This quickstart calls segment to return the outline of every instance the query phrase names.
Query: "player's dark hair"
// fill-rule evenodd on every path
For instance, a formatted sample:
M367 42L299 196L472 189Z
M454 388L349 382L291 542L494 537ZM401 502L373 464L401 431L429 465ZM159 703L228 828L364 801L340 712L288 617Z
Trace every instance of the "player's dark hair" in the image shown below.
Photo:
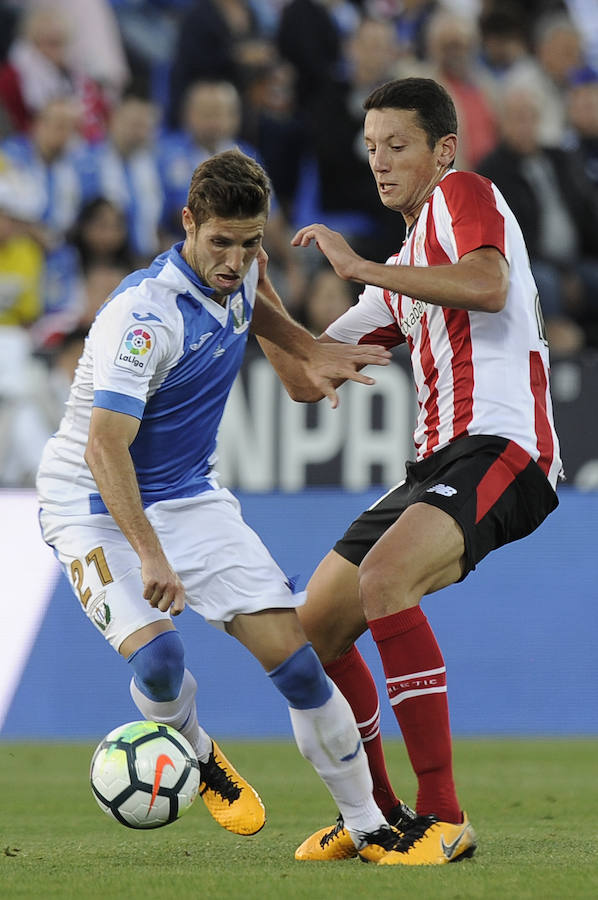
M187 204L196 224L199 225L213 217L241 219L255 217L268 212L271 190L269 178L263 168L253 159L237 149L233 149L215 155L206 160L197 167L192 176L188 195Z
M452 99L444 87L432 79L415 77L391 81L373 90L365 100L363 106L365 110L390 108L414 111L417 115L418 124L426 134L430 149L434 148L438 140L447 135L457 133L457 117L455 107Z

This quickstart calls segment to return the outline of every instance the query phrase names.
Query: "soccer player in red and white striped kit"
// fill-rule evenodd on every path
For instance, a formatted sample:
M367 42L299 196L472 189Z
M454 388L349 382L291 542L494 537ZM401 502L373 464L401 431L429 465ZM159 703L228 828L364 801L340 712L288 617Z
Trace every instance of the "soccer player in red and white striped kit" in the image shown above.
M473 854L477 842L455 792L444 658L420 603L422 597L464 579L491 550L530 534L557 505L556 484L562 470L549 390L549 359L539 300L520 227L494 183L474 173L456 171L457 121L454 105L446 90L432 79L408 78L387 83L373 91L365 102L364 140L382 204L402 214L408 229L401 249L383 265L358 256L340 234L318 224L303 227L292 240L298 248L315 243L341 278L366 284L358 303L333 323L319 339L353 344L376 343L390 348L405 343L410 353L420 412L414 434L416 460L406 464L406 478L360 516L318 566L309 583L307 604L298 611L303 625L330 676L349 700L361 731L374 782L376 800L391 824L400 813L402 834L377 864L416 865L444 864ZM353 642L369 628L377 645L386 675L388 695L418 781L416 814L410 825L387 776L379 730L379 703L372 675ZM344 859L358 854L341 820L311 836L296 850L296 859ZM295 400L319 399L303 386L285 354L263 341L263 347Z

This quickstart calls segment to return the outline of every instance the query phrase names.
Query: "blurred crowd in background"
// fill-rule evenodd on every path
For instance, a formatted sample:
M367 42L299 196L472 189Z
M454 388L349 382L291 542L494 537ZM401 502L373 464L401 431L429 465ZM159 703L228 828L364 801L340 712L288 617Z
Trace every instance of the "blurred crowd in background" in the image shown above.
M99 306L125 275L184 237L180 217L192 171L206 157L236 145L262 162L271 177L275 198L265 240L272 276L289 310L317 335L358 298L359 286L341 282L316 253L293 250L289 242L295 228L316 220L342 231L358 252L382 262L401 246L403 219L380 204L362 139L363 100L374 87L394 77L430 76L445 84L456 103L460 125L458 168L476 171L495 181L523 227L554 357L574 357L598 346L598 3L594 0L46 0L0 2L0 486L32 485L42 446L58 424L86 332Z

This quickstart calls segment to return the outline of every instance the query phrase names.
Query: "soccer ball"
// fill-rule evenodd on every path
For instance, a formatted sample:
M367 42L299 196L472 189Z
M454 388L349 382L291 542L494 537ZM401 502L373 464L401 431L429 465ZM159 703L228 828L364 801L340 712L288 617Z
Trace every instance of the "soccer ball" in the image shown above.
M173 822L191 806L197 794L200 782L199 764L191 745L180 733L170 726L149 721L136 721L120 726L109 733L100 743L93 754L90 770L91 789L100 807L109 815L125 826L137 829L157 828Z

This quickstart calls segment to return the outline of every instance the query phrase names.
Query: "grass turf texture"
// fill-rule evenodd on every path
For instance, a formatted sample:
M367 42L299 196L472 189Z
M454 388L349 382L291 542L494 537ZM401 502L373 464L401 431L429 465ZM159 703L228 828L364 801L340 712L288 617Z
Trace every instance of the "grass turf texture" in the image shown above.
M311 831L335 821L336 811L330 797L291 742L222 742L222 749L260 792L269 813L265 828L253 837L241 838L219 829L199 799L183 818L172 825L149 832L130 831L109 818L98 808L88 785L88 768L93 746L84 744L34 744L0 743L0 897L5 898L126 898L130 900L218 898L273 900L281 898L407 898L448 900L484 898L505 900L598 898L598 740L459 740L454 745L460 797L469 812L480 842L475 858L456 865L427 868L378 868L355 860L333 863L300 863L293 860L294 849ZM387 741L387 757L395 785L403 784L403 799L413 803L414 783L401 742Z

